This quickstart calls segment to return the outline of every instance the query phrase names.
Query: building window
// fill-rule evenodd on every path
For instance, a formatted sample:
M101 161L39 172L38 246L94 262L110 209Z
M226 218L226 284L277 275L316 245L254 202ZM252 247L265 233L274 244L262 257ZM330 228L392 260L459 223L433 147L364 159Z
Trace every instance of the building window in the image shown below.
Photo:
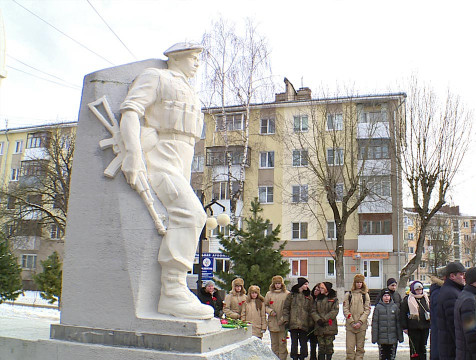
M339 131L343 129L343 115L341 114L328 114L327 117L327 130L329 131L334 130Z
M332 258L325 258L325 273L327 278L335 278L336 274L335 264L335 260Z
M466 247L465 248L465 253L466 255L470 255L470 248Z
M273 203L273 188L272 186L268 187L266 186L263 186L259 187L259 202L263 204L269 203Z
M307 132L308 130L308 116L306 115L297 115L299 116L294 116L294 132Z
M362 223L362 234L365 235L387 235L391 234L391 221L389 220L380 220L372 221L368 220L364 220L360 223Z
M308 201L308 185L295 185L297 186L292 186L292 202L295 203L307 203Z
M343 200L344 190L344 184L342 183L338 183L335 188L336 196L336 201L341 202Z
M261 119L261 123L260 134L274 134L275 132L275 119Z
M215 258L215 271L217 272L222 271L228 273L230 268L230 261L229 259L219 258Z
M15 142L15 148L14 152L15 154L22 153L23 149L23 140L19 140Z
M386 197L391 196L391 182L389 176L373 176L371 177L362 177L360 180L362 188L365 187L370 191L370 194L377 196L384 196Z
M390 158L389 149L389 141L385 139L373 139L365 141L360 139L359 143L359 150L358 154L360 160L369 160L388 159Z
M414 253L414 247L409 247L409 253Z
M193 158L191 171L194 172L203 172L204 170L204 155L195 155Z
M32 133L27 135L27 143L26 147L27 149L32 148L39 148L46 147L48 142L49 136L49 134L44 132L40 132L38 133Z
M308 165L308 154L307 150L293 150L293 167L297 167L306 166Z
M36 263L37 255L33 254L23 254L22 257L22 268L25 269L36 269Z
M0 142L0 155L3 155L4 151L4 142Z
M31 160L29 161L22 161L21 166L21 175L24 176L42 176L45 174L46 168L46 163L45 161L37 160Z
M408 240L413 241L414 239L414 233L410 233L412 232L408 233L407 241Z
M260 168L274 168L274 151L269 151L267 152L260 152Z
M344 158L343 149L339 148L334 148L336 149L327 149L327 161L328 165L332 166L335 165L343 165Z
M218 226L214 229L212 231L212 236L216 237L220 234L221 234L225 237L229 237L230 235L230 226L228 225L224 227L222 226Z
M226 130L229 131L239 131L244 129L244 114L242 113L238 113L236 114L227 114L226 117L226 123L224 120L223 115L220 115L216 116L216 131L224 131L225 129L225 123L226 125Z
M362 113L360 118L360 122L365 123L369 123L386 122L387 120L387 116L386 112L376 111L372 112L364 112Z
M291 271L291 277L298 277L307 276L308 274L308 259L290 259Z
M469 228L469 222L467 221L463 221L463 228Z
M7 209L15 209L16 199L12 196L8 196L7 203Z
M63 234L61 228L55 224L54 223L51 227L50 234L51 239L61 239Z
M206 149L206 166L222 166L228 164L228 160L230 159L232 165L241 165L243 162L245 154L244 147L242 146L230 146L226 152L224 147L210 147ZM245 166L250 166L250 162L251 154L250 148L247 148L246 153L246 161Z
M292 239L295 240L307 240L308 238L308 223L306 222L294 222L296 223L292 223Z
M224 181L222 182L215 182L213 185L212 195L214 200L229 200L230 198L228 186L228 182ZM237 181L232 181L232 190L233 194L237 193L239 189L239 182Z
M271 223L267 225L269 226L264 230L263 235L264 237L272 235L273 227L273 226Z
M10 180L13 181L18 181L20 173L20 169L18 169L12 168L11 171L11 176Z
M466 242L470 240L470 235L465 234L464 237L464 241Z
M336 239L336 230L335 221L328 221L327 224L327 239L329 240Z
M465 267L468 268L471 266L470 261L465 261Z
M426 268L426 261L421 261L420 264L421 269L422 268Z

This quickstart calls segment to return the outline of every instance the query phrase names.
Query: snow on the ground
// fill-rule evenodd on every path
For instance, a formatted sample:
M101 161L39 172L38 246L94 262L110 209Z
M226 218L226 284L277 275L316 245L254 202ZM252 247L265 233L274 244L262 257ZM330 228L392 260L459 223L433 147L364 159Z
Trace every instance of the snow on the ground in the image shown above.
M34 307L35 305L44 306L51 306L47 300L42 299L39 292L33 291L25 291L23 295L21 295L15 300L14 304L6 303L0 304L0 317L29 318L34 318L49 319L52 321L58 321L60 317L60 311L56 308L52 308ZM28 306L20 306L22 305L30 305Z

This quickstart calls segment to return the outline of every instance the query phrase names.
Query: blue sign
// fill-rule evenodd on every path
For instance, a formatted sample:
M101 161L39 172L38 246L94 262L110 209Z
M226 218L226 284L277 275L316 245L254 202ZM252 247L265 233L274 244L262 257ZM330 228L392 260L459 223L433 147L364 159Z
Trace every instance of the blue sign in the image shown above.
M212 280L213 276L213 268L214 258L219 258L228 259L228 256L225 255L221 253L203 253L202 256L201 273L202 271L202 281L205 281ZM197 256L198 258L198 253Z

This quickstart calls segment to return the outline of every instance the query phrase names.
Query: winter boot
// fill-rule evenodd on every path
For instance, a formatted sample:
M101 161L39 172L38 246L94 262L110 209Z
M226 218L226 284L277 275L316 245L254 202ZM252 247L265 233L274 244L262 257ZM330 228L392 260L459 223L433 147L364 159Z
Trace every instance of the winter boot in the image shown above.
M211 306L202 304L199 300L187 287L186 280L187 271L178 267L174 267L162 265L162 273L161 280L162 284L161 289L161 293L158 306L158 312L175 316L179 318L196 319L211 319L214 315L214 310Z

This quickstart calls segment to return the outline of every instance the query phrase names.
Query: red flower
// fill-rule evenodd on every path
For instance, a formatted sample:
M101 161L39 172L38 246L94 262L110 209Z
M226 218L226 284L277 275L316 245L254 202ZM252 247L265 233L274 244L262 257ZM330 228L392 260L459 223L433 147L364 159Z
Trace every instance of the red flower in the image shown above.
M415 358L419 357L419 354L415 353L410 356L411 358Z
M216 297L212 297L212 300L215 301L218 299Z
M331 326L333 322L332 319L329 319L328 322L329 326Z
M221 324L228 324L228 321L225 319L223 319L219 322L221 322Z
M239 302L238 305L240 306L245 302L243 301L241 302Z
M271 306L274 302L275 301L270 301L269 303Z
M205 304L210 305L210 302L208 301L205 302L207 303Z
M351 318L351 314L350 313L347 317L349 320Z

